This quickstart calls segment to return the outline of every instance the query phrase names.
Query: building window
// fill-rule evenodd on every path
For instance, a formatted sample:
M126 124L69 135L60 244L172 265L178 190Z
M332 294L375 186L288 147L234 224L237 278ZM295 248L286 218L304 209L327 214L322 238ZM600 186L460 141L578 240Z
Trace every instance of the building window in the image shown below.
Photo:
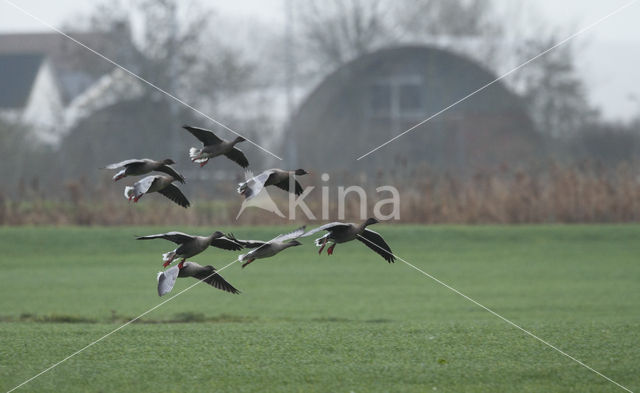
M370 93L370 107L373 113L381 115L389 115L391 112L391 90L390 85L381 83L372 85Z
M424 100L424 85L420 76L401 76L378 80L372 84L368 92L368 112L371 117L378 118L406 119L410 120L425 115Z

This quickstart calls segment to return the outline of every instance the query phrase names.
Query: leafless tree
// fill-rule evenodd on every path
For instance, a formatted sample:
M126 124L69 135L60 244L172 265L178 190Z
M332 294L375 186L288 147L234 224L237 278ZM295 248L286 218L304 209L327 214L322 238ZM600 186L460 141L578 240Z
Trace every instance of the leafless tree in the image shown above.
M319 63L326 67L334 68L356 57L366 53L389 41L389 37L386 22L387 11L390 10L390 2L383 0L313 0L304 3L299 9L303 40L307 50L305 52L316 58Z

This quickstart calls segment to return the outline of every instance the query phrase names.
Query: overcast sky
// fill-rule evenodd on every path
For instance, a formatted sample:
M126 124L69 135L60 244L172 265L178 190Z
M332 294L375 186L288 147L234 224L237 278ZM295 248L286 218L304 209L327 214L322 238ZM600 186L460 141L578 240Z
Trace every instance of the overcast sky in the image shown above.
M607 118L624 120L640 113L640 22L640 0L622 12L605 21L580 37L581 42L587 43L579 50L578 57L580 70L588 84L591 101L601 109ZM551 24L566 27L565 31L576 31L622 6L631 0L497 0L501 2L518 2L538 10L539 14ZM218 11L220 15L228 14L237 17L245 17L270 23L282 23L284 18L283 3L287 0L200 0L202 4ZM101 0L10 0L57 27L72 16L91 10ZM47 31L45 26L11 6L4 0L0 0L0 33L12 32Z

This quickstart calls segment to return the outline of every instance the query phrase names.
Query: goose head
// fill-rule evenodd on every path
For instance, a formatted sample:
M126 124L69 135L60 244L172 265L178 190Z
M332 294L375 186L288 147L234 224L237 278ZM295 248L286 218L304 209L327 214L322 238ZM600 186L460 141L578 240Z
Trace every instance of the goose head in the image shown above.
M376 224L380 222L375 218L369 218L365 221L364 225L367 226L374 224Z
M303 169L298 169L294 171L294 174L298 176L302 176L303 175L309 174L310 173Z
M168 159L168 158L162 161L163 164L168 165L172 165L176 163L171 159Z

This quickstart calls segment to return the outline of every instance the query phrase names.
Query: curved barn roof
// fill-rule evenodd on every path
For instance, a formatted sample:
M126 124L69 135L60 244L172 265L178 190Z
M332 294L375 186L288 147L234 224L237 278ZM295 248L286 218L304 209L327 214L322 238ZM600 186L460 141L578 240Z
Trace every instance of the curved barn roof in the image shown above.
M291 120L289 131L297 150L300 163L315 165L326 164L326 151L334 152L329 166L339 168L375 147L496 79L495 75L473 61L445 50L422 46L404 46L385 49L363 56L341 67L324 80L306 99ZM404 156L413 161L425 161L431 165L447 168L472 165L476 167L518 159L541 150L543 142L536 132L520 98L498 82L496 82L375 153L374 165L384 165L390 156Z

